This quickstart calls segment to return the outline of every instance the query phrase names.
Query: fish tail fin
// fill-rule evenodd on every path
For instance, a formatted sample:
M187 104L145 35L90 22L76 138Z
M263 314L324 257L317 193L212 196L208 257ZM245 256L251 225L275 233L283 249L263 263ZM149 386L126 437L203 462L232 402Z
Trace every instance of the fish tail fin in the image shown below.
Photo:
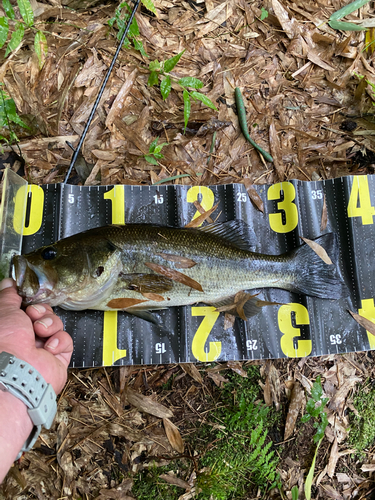
M339 299L349 295L349 291L346 285L337 265L339 258L339 243L336 233L328 233L314 240L314 242L321 246L327 253L334 264L327 264L322 259L307 243L290 253L294 260L294 264L298 270L298 280L293 285L292 291L293 291L320 298L329 299Z

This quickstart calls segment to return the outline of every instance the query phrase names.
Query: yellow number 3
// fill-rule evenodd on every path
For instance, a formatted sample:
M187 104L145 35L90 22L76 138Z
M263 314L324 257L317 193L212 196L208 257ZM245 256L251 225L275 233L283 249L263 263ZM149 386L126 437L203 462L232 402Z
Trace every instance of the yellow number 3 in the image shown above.
M267 196L269 200L280 200L283 192L283 200L278 202L277 205L278 210L282 210L285 215L285 219L283 221L282 213L269 214L269 222L272 230L278 233L286 233L295 229L298 223L298 211L294 201L296 194L294 186L289 182L284 182L273 185L268 189Z
M298 325L309 325L309 316L307 308L301 304L295 303L289 303L281 306L278 312L278 323L280 331L285 334L281 337L280 344L283 353L287 356L292 358L308 356L312 350L312 341L307 339L305 340L297 340L297 349L294 345L294 339L301 336L301 332L299 328L294 327L292 324L292 312L295 312L295 320Z

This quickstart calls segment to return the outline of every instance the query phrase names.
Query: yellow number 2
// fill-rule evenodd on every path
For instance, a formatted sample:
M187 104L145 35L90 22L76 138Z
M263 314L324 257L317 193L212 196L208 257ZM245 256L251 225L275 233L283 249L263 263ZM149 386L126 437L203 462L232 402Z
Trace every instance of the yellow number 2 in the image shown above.
M347 209L348 213L348 217L362 217L362 224L365 225L373 224L373 217L375 214L375 208L371 204L369 185L367 176L353 176L353 182L348 205Z
M200 194L202 198L200 202L201 205L205 211L209 210L213 207L214 203L214 195L213 191L209 188L205 186L192 186L187 192L187 202L192 203L198 201L198 195ZM200 215L201 215L198 209L192 219L192 220L196 219Z
M307 308L301 304L295 303L291 303L280 306L278 313L278 323L280 331L284 334L281 338L280 345L283 353L287 356L293 358L308 356L312 350L312 341L307 339L305 340L297 340L297 349L294 345L294 339L301 336L301 332L299 328L294 327L292 324L292 312L295 312L295 320L298 325L309 325L309 316Z
M294 201L296 194L293 184L289 182L284 182L270 186L267 193L268 200L280 200L283 192L283 200L277 203L277 209L284 212L285 216L285 220L283 220L282 213L269 214L269 223L272 230L278 233L286 233L295 229L298 223L298 211Z
M220 314L215 307L208 307L192 307L191 312L192 316L204 316L204 317L195 334L192 343L192 353L197 360L204 362L211 362L217 359L221 353L221 342L209 342L209 349L207 353L204 348L209 335L210 334L215 323Z

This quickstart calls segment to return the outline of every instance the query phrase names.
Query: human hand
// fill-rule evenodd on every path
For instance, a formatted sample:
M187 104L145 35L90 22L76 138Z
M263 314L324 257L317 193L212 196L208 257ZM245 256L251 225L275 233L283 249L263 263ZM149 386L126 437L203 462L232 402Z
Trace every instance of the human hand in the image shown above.
M4 279L0 284L0 352L5 351L27 362L35 368L53 388L57 395L61 391L65 384L67 377L67 370L73 350L73 342L69 334L64 331L62 322L54 313L50 306L43 304L38 304L27 307L26 312L20 309L21 303L21 298L17 293L14 281L10 279Z

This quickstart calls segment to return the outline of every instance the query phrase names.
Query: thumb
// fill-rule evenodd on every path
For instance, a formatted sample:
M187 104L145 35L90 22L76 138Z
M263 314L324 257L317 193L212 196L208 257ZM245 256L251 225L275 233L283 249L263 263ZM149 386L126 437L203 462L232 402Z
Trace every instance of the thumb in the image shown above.
M21 305L22 300L20 296L18 295L15 282L11 278L6 278L0 282L0 311L4 311L9 312L9 309L19 309Z

